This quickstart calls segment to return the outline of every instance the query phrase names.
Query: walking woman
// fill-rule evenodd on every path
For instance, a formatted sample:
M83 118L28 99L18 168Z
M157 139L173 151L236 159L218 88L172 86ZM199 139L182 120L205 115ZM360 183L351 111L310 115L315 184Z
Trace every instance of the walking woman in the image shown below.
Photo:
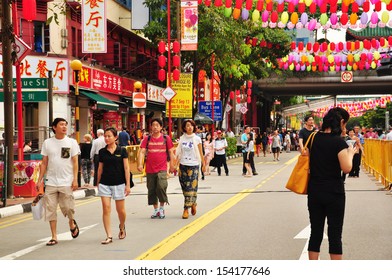
M194 215L196 214L198 184L200 165L201 164L203 173L205 171L205 167L202 149L201 138L195 134L196 130L196 123L192 120L185 120L182 124L182 130L184 133L180 138L176 151L176 156L177 158L175 166L179 166L179 180L184 196L184 208L182 218L186 220L189 216L188 208L191 208L191 214Z
M354 129L350 129L348 133L348 136L350 140L354 140L355 142L354 146L358 149L357 150L353 158L353 165L352 169L349 174L349 177L359 177L360 163L360 159L361 155L360 153L361 151L363 155L364 153L364 151L362 146L360 142L360 139L356 136L355 135Z
M262 143L262 137L261 133L257 133L255 138L256 152L257 157L259 157Z
M80 144L81 156L81 167L82 175L84 183L84 187L91 187L90 183L92 171L92 161L90 157L90 153L92 148L92 136L89 134L85 134L83 138L85 142Z
M119 220L119 231L118 238L123 240L126 236L125 223L126 218L125 203L125 197L129 195L131 191L130 186L130 174L126 149L122 148L116 144L117 136L117 131L111 127L106 129L104 135L106 146L99 151L98 182L98 194L101 198L103 213L103 222L107 238L100 243L103 244L108 244L113 241L113 237L111 229L111 198L115 199L116 209Z
M253 153L254 145L253 137L252 133L250 133L247 135L248 139L245 148L246 153L245 166L247 170L247 173L243 176L246 177L252 177L252 174L251 163L254 158L254 151Z
M325 218L328 222L329 255L332 260L341 260L343 255L342 248L342 234L345 206L345 197L344 180L342 174L350 172L352 165L352 159L357 149L351 145L349 147L346 142L341 136L342 132L346 130L346 124L349 118L349 114L346 110L337 107L329 110L323 119L322 129L315 136L310 148L310 178L308 186L308 206L311 228L311 234L308 249L309 260L317 260L319 257L321 243L323 239Z
M210 175L210 170L209 166L211 161L214 156L214 142L210 133L207 133L206 135L206 139L204 142L204 154L205 166L206 171L205 175Z

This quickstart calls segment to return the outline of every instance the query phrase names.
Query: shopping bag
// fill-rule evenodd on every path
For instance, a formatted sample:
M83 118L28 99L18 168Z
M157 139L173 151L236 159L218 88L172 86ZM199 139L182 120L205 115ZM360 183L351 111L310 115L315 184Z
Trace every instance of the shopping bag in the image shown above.
M32 203L31 208L34 221L35 220L41 220L44 214L44 207L43 200L43 196L42 194L38 194Z
M310 174L310 151L307 147L310 140L312 145L314 137L317 132L313 132L309 137L304 147L304 152L300 155L296 164L294 168L286 185L286 188L298 194L307 194L307 190Z

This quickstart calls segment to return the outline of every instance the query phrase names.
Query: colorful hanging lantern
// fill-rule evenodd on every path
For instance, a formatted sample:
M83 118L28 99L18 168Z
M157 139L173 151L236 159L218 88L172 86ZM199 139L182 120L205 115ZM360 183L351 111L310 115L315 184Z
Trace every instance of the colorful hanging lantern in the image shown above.
M158 44L158 52L162 54L166 51L165 50L166 45L164 41L160 41Z
M158 78L160 82L161 80L161 82L165 80L166 78L166 71L164 69L160 69L158 72Z
M180 51L180 44L176 39L173 43L173 52L175 53L179 53Z
M178 69L174 69L173 72L173 78L176 82L177 81L180 79L180 70Z

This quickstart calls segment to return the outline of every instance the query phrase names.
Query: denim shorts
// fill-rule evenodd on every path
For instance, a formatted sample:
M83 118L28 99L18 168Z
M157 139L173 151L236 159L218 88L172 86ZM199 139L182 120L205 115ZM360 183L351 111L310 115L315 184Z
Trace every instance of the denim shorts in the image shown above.
M105 197L111 197L115 200L124 200L125 198L125 184L115 185L107 186L109 185L104 185L100 183L98 187L98 196Z

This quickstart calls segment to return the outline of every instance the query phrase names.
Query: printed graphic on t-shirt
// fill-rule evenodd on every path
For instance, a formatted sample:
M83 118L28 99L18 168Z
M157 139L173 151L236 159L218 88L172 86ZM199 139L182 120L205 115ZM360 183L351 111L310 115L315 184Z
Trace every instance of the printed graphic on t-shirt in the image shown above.
M62 147L61 150L61 158L70 158L70 147Z

